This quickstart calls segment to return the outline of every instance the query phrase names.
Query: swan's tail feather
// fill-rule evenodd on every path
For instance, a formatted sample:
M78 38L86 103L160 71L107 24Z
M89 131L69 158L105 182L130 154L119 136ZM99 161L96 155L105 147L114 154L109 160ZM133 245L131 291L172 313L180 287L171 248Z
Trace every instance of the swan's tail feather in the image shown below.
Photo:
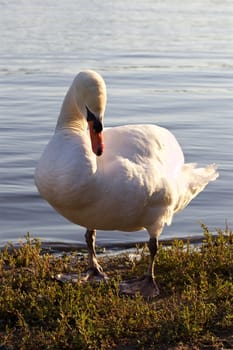
M216 180L219 175L216 169L216 164L211 164L204 168L196 168L196 164L188 163L183 165L181 172L182 172L181 181L179 184L179 188L178 192L179 192L177 204L174 211L176 212L181 210L187 206L191 200L199 194L207 185L211 181Z

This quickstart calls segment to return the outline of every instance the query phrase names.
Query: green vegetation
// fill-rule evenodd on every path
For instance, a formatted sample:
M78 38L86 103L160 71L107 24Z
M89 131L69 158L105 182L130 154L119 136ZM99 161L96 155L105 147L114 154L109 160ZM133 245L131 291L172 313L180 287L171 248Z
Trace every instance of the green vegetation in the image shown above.
M82 272L87 265L86 255L74 253L64 255L60 257L44 252L38 240L33 239L28 235L19 248L8 246L0 254L0 349L27 349L92 349L118 349L233 349L233 232L219 232L214 237L203 224L204 238L202 245L194 246L179 240L168 247L160 247L156 260L156 280L160 288L160 296L153 300L145 301L140 295L130 298L119 295L119 280L142 274L146 270L149 258L147 248L143 247L140 261L130 261L127 254L112 256L100 257L101 264L111 278L109 284L60 283L55 277L57 273Z

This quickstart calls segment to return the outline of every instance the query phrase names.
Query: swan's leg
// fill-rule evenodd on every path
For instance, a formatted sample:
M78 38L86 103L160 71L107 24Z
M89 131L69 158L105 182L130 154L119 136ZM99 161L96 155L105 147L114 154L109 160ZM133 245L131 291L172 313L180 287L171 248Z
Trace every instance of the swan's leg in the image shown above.
M97 260L95 247L96 235L96 230L93 230L87 229L85 236L86 241L88 250L88 268L86 272L86 275L83 280L87 281L92 280L108 280L107 276L103 273L103 269L102 268L99 264Z
M87 229L85 236L86 241L88 250L88 260L89 268L91 269L95 269L100 272L102 272L102 268L98 263L96 255L95 245L96 239L96 230L91 230Z
M154 261L156 254L158 250L158 238L156 237L154 238L150 238L148 245L150 253L150 261L147 275L150 276L154 281Z
M120 290L121 294L133 295L137 293L140 293L143 297L148 298L152 298L158 295L159 294L159 290L155 281L154 276L154 259L158 249L158 238L156 237L154 238L150 238L148 246L149 246L150 256L150 261L148 270L146 274L140 278L126 281L123 281L120 285Z

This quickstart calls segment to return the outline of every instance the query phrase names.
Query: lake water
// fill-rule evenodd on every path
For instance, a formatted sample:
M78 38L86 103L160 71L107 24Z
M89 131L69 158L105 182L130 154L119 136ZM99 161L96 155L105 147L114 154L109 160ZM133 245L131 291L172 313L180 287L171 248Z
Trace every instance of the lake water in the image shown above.
M95 69L104 76L108 90L108 103L105 118L105 126L133 123L153 123L166 127L174 133L181 144L188 162L197 162L201 165L217 162L220 175L218 180L212 183L183 211L176 215L172 225L164 230L162 238L171 238L197 235L201 233L200 222L207 224L211 229L224 228L226 220L231 229L233 225L233 56L233 1L203 0L199 1L159 0L132 1L84 0L49 1L35 0L0 0L0 236L0 246L8 241L16 242L28 232L44 241L84 244L84 229L70 223L57 214L39 195L34 185L33 174L38 159L53 132L64 95L76 73L85 68ZM146 232L128 233L99 231L96 241L101 245L120 242L135 242L149 239Z

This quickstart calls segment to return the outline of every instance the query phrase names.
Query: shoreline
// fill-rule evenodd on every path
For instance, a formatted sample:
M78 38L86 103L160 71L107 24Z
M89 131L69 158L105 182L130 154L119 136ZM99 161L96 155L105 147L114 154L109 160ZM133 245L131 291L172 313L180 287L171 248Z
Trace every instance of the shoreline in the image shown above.
M79 243L56 241L43 241L38 237L29 234L29 237L39 241L43 251L53 253L51 254L71 252L75 251L85 253L87 252L87 248L86 243ZM134 242L129 242L105 243L97 242L96 246L97 254L105 254L110 255L118 253L120 254L136 248L138 246L142 246L147 244L148 240L143 240ZM185 236L171 238L159 239L159 243L163 246L171 246L174 241L182 241L185 243L189 242L192 245L198 245L202 243L205 238L203 234L195 236ZM16 242L8 242L0 247L0 251L4 250L7 247L11 246L19 249L27 236L26 234L23 238L21 238ZM218 236L217 234L213 234L213 238Z

